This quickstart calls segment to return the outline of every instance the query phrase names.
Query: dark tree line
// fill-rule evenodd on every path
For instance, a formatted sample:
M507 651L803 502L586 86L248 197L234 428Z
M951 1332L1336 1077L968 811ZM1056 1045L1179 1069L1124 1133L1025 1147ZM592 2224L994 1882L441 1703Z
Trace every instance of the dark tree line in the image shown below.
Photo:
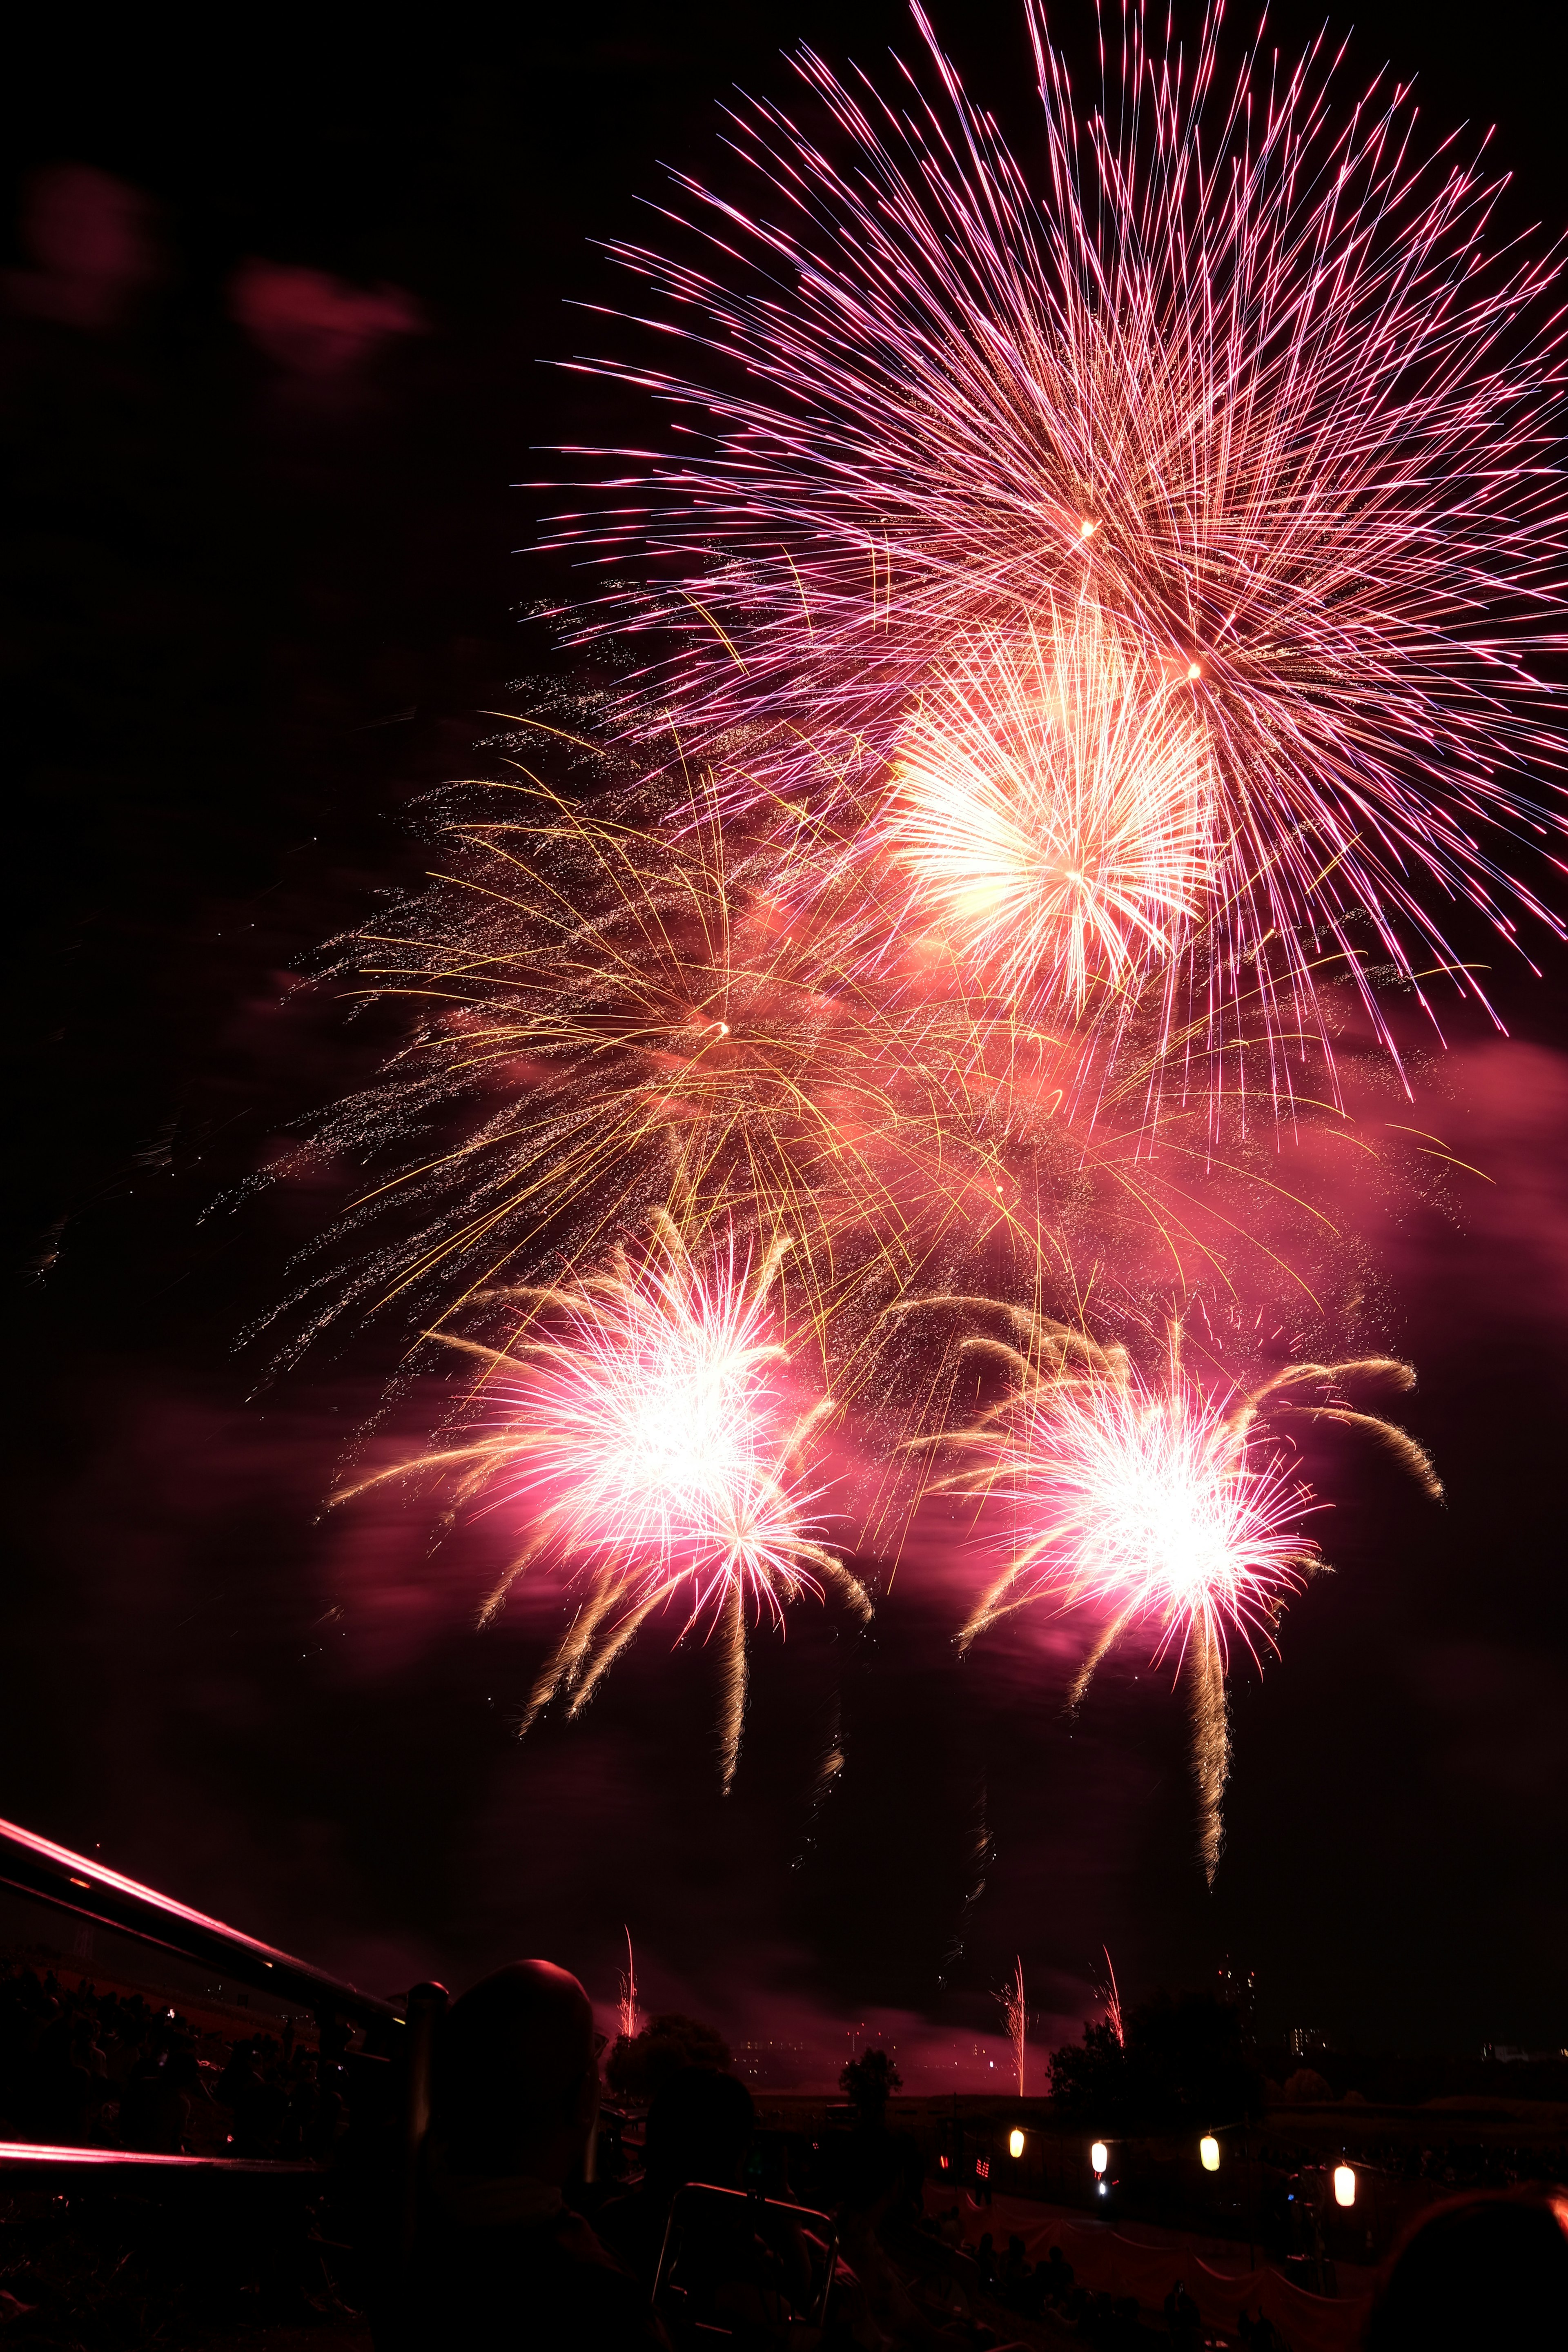
M1238 2008L1209 1992L1161 1992L1135 2007L1126 2018L1124 2043L1108 2023L1086 2023L1080 2042L1061 2046L1049 2060L1051 2095L1075 2120L1104 2132L1192 2124L1214 2126L1258 2116L1262 2110L1262 2076L1246 2044Z

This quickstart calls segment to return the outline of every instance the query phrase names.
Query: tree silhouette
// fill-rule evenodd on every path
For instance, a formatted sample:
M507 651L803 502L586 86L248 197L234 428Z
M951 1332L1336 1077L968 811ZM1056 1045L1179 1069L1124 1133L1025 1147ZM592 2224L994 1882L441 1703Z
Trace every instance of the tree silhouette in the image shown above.
M867 2047L859 2059L850 2059L838 2078L863 2127L876 2129L884 2126L887 2104L892 2093L902 2087L902 2079L889 2053L879 2048Z
M700 2067L728 2074L731 2064L731 2051L715 2029L683 2015L672 2012L655 2015L635 2039L618 2036L605 2063L605 2080L611 2091L623 2097L651 2101L668 2079L684 2067Z

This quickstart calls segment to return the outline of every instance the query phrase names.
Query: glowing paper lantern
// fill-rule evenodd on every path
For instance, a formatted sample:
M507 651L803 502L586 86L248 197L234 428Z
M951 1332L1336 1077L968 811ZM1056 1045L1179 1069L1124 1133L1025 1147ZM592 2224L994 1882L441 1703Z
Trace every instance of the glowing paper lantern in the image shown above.
M1342 2163L1335 2168L1333 2175L1333 2189L1336 2204L1342 2208L1350 2208L1354 2204L1356 2193L1356 2178L1353 2168L1347 2163Z
M1021 2127L1014 2127L1010 2132L1008 2145L1010 2156L1016 2159L1020 2158L1024 2153L1025 2144L1025 2134Z
M1218 2171L1220 2163L1220 2147L1217 2138L1211 2135L1205 2135L1200 2142L1200 2160L1205 2170L1211 2172Z

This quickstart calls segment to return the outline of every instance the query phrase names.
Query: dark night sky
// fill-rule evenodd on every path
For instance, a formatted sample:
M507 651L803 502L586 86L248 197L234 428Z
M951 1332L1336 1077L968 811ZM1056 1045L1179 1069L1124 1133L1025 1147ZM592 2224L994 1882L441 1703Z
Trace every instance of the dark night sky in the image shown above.
M291 962L419 864L396 812L423 789L479 765L480 713L545 654L515 614L559 579L531 556L533 446L637 429L617 395L537 365L579 340L563 298L606 289L586 238L626 230L665 162L707 171L724 90L784 85L777 50L800 35L837 60L913 46L900 6L688 5L374 20L308 38L260 13L216 35L111 20L26 35L0 101L15 224L26 174L63 159L99 164L156 199L169 273L137 327L112 336L0 318L12 892L12 1457L0 1675L0 1811L383 1990L430 1970L456 1984L522 1948L555 1956L608 1995L622 1920L632 1921L653 2000L688 2001L737 2029L831 2035L874 2013L935 2044L995 2020L986 1991L1020 1951L1042 2009L1075 2021L1103 1940L1129 1992L1207 1978L1225 1952L1258 1969L1265 2024L1307 2018L1373 2048L1563 2042L1568 1676L1561 1442L1568 1383L1568 955L1499 979L1512 1041L1462 1025L1415 1118L1489 1173L1442 1206L1384 1202L1372 1235L1394 1303L1382 1336L1422 1367L1409 1421L1437 1453L1451 1498L1439 1513L1383 1475L1348 1471L1332 1482L1336 1566L1292 1614L1282 1664L1237 1678L1228 1853L1212 1898L1194 1866L1180 1707L1158 1681L1108 1678L1070 1738L1029 1657L952 1658L952 1600L919 1549L868 1637L802 1611L782 1652L763 1643L739 1790L721 1804L710 1769L709 1661L644 1640L581 1726L509 1736L550 1620L523 1612L485 1638L469 1630L475 1571L406 1510L319 1524L335 1460L390 1367L372 1339L253 1396L258 1364L233 1348L321 1211L301 1192L204 1217L290 1119L364 1073L368 1045L321 1002L280 1003ZM1518 220L1566 218L1554 9L1394 10L1360 18L1352 58L1416 72L1432 121L1496 121ZM408 289L430 330L392 348L354 401L289 391L226 316L225 285L252 256ZM1015 0L937 11L960 66L1027 142L1026 48ZM811 1792L837 1706L849 1764L825 1801ZM1273 19L1286 48L1316 21L1296 9Z

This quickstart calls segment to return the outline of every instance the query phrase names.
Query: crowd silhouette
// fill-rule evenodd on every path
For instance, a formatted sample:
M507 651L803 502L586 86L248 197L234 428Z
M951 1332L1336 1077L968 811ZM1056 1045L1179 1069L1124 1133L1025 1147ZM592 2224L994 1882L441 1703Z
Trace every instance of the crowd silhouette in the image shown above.
M1156 2334L1190 2351L1223 2341L1278 2352L1287 2342L1259 2306L1220 2339L1181 2278L1157 2311L1084 2284L1058 2244L1033 2264L1017 2232L988 2228L970 2245L960 2202L930 2195L926 2151L889 2117L900 2076L885 2052L870 2049L844 2070L847 2128L808 2135L760 2131L751 2092L731 2074L720 2037L682 2019L656 2020L640 2053L619 2048L608 2078L640 2093L606 2106L600 2076L605 2046L581 1984L554 1964L528 1959L495 1972L433 2017L426 2122L411 2139L395 2034L330 2016L226 2033L214 2015L14 1961L0 1975L0 2137L56 2147L223 2158L306 2168L353 2187L337 2223L357 2240L351 2286L380 2352L689 2351L722 2343L763 2352L990 2352L1062 2340L1131 2348ZM1389 2169L1482 2189L1429 2210L1384 2267L1364 2340L1373 2352L1433 2346L1544 2344L1568 2311L1568 2202L1539 2189L1562 2152L1477 2144L1385 2151ZM0 2312L26 2343L33 2308L13 2295ZM316 2306L347 2311L335 2289Z

